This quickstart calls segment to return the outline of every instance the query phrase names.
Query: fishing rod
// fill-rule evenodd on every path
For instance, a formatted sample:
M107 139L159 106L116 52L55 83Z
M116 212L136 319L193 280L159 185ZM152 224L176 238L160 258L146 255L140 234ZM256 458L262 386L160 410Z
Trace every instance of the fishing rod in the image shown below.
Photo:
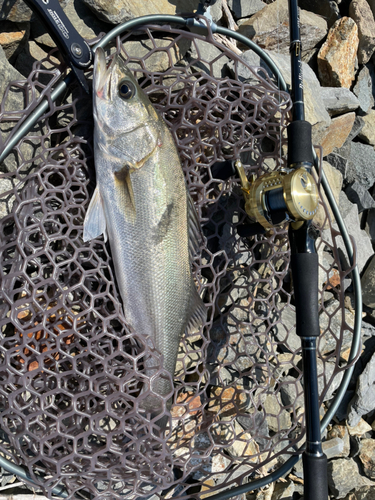
M296 314L296 333L301 338L303 371L306 429L306 445L303 453L304 493L305 500L326 500L328 495L327 466L327 458L322 449L319 410L319 398L317 374L317 350L316 339L320 336L318 294L318 275L319 267L315 244L317 236L312 220L317 211L319 199L317 187L311 171L314 163L311 124L305 120L302 67L299 13L297 0L289 0L290 49L291 63L291 98L293 106L293 119L287 128L288 148L287 169L264 174L249 183L243 165L239 160L232 162L232 169L236 169L240 178L245 200L245 210L253 222L239 227L239 234L244 237L263 233L282 223L289 222L289 235L291 254L291 270L294 287ZM215 173L220 174L221 164Z

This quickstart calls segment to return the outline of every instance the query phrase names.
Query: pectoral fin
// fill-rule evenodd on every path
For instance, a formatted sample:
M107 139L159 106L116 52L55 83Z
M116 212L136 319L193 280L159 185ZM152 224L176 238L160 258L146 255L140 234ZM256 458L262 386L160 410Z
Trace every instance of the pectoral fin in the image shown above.
M83 240L84 242L89 241L100 236L102 233L106 242L107 240L106 223L103 200L100 193L98 185L95 190L87 211L86 216L84 221Z
M131 174L134 170L131 166L127 165L115 173L116 180L120 182L125 195L126 205L126 216L128 220L134 223L136 216L136 209L134 193L131 178Z

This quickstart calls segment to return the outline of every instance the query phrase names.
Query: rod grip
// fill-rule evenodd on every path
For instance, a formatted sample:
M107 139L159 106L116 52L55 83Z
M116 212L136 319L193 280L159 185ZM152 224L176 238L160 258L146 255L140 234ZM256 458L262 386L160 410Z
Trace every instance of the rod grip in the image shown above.
M304 488L304 500L328 500L328 488L327 465L327 458L325 454L321 456L315 456L303 453Z
M315 253L291 253L291 265L294 289L296 312L296 332L299 337L317 337L320 335L318 307L318 255Z

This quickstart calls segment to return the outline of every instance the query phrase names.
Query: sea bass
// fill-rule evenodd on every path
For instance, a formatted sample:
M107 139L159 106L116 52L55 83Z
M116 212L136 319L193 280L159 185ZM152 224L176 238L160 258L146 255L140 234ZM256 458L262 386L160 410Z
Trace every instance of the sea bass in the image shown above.
M202 324L206 316L206 309L197 291L191 272L191 259L198 246L199 224L193 204L187 190L182 169L175 144L166 124L156 111L119 55L115 55L108 68L103 49L97 49L95 55L93 85L94 135L94 150L97 185L84 222L84 242L103 234L109 240L117 280L127 323L150 344L147 339L152 338L155 346L163 355L164 367L173 377L180 338L185 329ZM167 379L159 377L152 384L153 391L162 396L170 394L172 389ZM159 398L149 396L144 407L150 411L157 410ZM150 362L145 361L145 374L150 377L155 373Z

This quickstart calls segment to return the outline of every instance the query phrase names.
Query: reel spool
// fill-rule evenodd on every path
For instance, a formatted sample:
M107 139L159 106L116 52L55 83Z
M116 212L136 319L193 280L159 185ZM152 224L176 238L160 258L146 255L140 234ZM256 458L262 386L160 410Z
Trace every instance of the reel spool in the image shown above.
M294 456L304 437L303 409L299 402L301 375L299 348L294 342L294 327L285 321L295 313L288 275L289 250L286 229L282 224L271 233L242 240L236 230L247 219L240 181L234 177L223 182L212 175L213 164L240 158L247 178L256 173L266 174L261 185L287 164L278 156L291 102L262 71L250 67L215 40L209 29L206 37L168 26L144 26L117 39L117 47L174 134L190 193L196 205L205 239L200 253L192 267L209 315L202 330L182 337L175 378L171 425L164 434L136 404L142 385L153 389L142 373L142 362L147 356L155 362L155 376L165 376L159 354L126 325L111 268L111 258L102 238L85 245L82 240L82 226L92 187L90 178L93 167L90 111L78 111L88 100L77 86L62 104L57 104L38 122L37 131L19 142L1 173L3 217L0 222L1 272L0 293L3 303L1 348L0 423L3 434L0 450L5 457L25 468L26 482L39 485L50 499L55 494L71 498L109 499L158 498L199 498L259 478L266 484L269 472L280 469L285 460ZM328 210L320 201L330 236L320 235L318 249L331 248L335 264L321 264L320 309L322 325L319 378L322 402L335 381L354 361L344 366L337 354L348 347L347 338L353 334L353 325L341 317L344 306L343 280L352 270L342 268ZM13 92L36 96L39 88L48 94L58 75L58 69L42 70L43 62L38 62L28 79L8 86L1 107L0 122L12 120L16 115L5 110ZM296 399L291 405L281 399L282 388L295 389ZM332 309L323 296L329 288L341 307ZM243 65L252 73L252 83L237 81ZM262 147L265 138L272 136L275 146L272 152ZM226 76L216 76L217 68L233 62ZM330 282L333 265L341 281L338 285ZM137 39L148 52L139 55ZM284 380L281 375L286 371L295 375ZM339 325L339 336L332 325Z

